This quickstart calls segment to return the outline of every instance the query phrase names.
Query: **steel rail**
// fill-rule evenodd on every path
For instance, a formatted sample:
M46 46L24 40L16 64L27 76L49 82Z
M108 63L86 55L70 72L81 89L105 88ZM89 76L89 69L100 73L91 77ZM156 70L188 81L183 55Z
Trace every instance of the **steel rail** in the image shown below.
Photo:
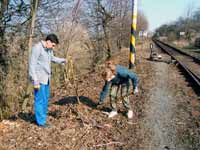
M195 62L200 63L200 58L199 58L195 56L185 52L179 49L168 44L156 39L153 39L154 43L158 44L159 43L166 46L167 49L170 48L175 52L180 53L178 54L183 54L184 55L192 58Z
M200 60L199 58L185 52L181 51L181 50L174 47L168 44L163 42L156 39L153 39L153 42L160 48L165 52L172 57L172 59L176 60L180 65L188 74L199 87L200 87Z

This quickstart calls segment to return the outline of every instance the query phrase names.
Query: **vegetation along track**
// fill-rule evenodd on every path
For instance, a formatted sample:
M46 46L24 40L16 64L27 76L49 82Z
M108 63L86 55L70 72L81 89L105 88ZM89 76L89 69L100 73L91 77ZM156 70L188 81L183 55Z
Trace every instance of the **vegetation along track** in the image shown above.
M196 57L182 51L170 45L158 40L155 39L153 40L155 44L167 53L172 57L172 59L176 60L181 66L188 74L191 77L198 87L200 87L200 59ZM200 93L200 91L197 92Z

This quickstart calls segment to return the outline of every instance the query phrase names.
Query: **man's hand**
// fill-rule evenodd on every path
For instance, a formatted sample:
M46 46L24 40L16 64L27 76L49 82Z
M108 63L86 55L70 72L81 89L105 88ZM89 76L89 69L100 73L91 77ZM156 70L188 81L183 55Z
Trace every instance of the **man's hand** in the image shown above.
M40 88L40 82L38 80L34 80L36 81L33 81L34 88L35 90L39 90Z
M61 64L61 65L65 65L67 63L67 59L64 59Z

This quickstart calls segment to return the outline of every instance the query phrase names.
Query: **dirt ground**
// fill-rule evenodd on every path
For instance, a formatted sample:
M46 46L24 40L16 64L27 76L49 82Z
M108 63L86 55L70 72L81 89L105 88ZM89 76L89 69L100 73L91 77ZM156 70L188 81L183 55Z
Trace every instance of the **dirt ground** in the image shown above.
M48 122L53 126L49 128L41 128L35 125L33 112L31 107L29 113L20 113L8 120L3 120L0 124L0 150L23 150L27 149L32 150L92 150L96 149L104 150L198 150L200 146L200 132L199 128L200 120L200 105L197 96L189 85L182 72L178 70L178 66L174 64L169 64L170 58L165 54L154 48L156 52L162 54L162 59L158 61L149 61L149 42L145 41L142 45L137 46L137 66L135 70L139 77L139 94L130 96L131 103L134 111L134 117L130 121L126 117L120 99L118 100L119 112L118 116L111 119L108 118L106 112L110 111L109 98L106 99L106 103L101 107L95 107L98 100L99 94L104 83L100 76L103 66L99 66L96 71L81 77L78 83L78 91L80 98L80 104L77 103L74 89L69 83L55 91L50 101L49 108ZM127 61L129 50L124 48L119 54L112 58L121 65L128 66Z

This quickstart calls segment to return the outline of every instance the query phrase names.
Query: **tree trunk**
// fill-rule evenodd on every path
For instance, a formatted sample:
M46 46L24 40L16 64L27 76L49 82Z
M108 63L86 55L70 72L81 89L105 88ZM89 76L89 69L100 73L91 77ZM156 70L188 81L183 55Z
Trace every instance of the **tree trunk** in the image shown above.
M28 54L30 55L31 50L32 46L32 38L34 33L35 21L37 12L38 4L38 0L32 0L31 15L31 21L29 33L29 37L28 48ZM31 93L31 89L28 79L27 81L26 92L24 101L23 102L22 106L22 110L26 112L27 102L28 104L28 100L30 97Z
M105 36L105 40L107 48L107 59L110 59L111 57L111 50L110 46L111 48L110 43L110 38L107 31L107 27L106 26L108 25L104 24L106 25L103 25L104 34Z
M5 36L6 22L4 21L4 17L5 13L7 10L9 2L8 0L2 0L0 3L0 66L3 72L6 74L7 70L6 72L7 64L7 54L6 45Z
M32 20L31 18L31 23L29 33L29 38L28 49L29 55L32 47L32 39L34 32L35 22L36 16L38 5L38 0L32 0L32 5L31 16Z

